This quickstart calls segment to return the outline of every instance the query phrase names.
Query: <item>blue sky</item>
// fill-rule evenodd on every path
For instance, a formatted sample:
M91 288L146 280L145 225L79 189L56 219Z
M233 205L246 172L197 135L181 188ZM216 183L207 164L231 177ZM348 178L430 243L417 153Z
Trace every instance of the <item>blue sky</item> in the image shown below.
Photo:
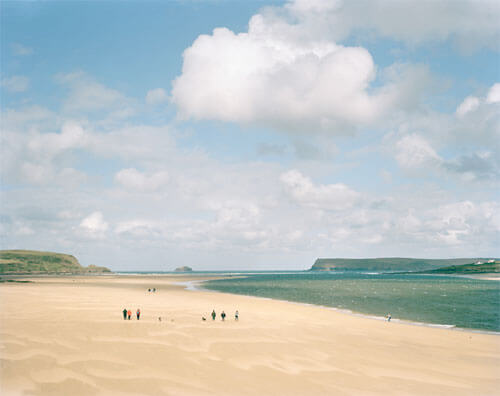
M152 2L71 2L3 2L2 39L3 51L8 52L11 43L20 43L34 50L29 62L22 62L6 54L2 68L5 73L29 73L38 80L38 94L43 95L53 89L49 76L55 73L70 72L76 69L83 70L112 87L122 89L127 95L142 96L148 87L164 86L168 88L171 80L180 73L182 65L182 52L201 34L209 34L215 26L227 26L238 31L245 29L249 18L264 2L180 2L176 1Z
M290 1L1 2L1 136L2 142L1 247L47 250L74 253L83 264L101 264L117 270L145 269L168 270L184 264L199 269L307 269L317 257L417 256L422 257L498 256L500 221L498 213L500 68L498 52L500 6L495 2L454 1L416 2L294 0Z

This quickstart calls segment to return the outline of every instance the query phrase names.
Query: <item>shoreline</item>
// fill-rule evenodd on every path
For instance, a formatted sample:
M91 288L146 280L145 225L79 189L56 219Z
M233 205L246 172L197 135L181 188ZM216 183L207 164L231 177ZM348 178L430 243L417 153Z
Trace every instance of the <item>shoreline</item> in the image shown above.
M346 308L342 308L311 303L246 294L231 293L197 286L212 280L225 279L245 278L250 275L259 274L274 274L278 273L293 274L296 272L290 271L285 271L228 272L224 271L218 272L204 272L200 271L184 272L173 272L144 273L136 272L91 273L87 274L42 274L0 275L0 278L13 280L18 279L41 279L58 278L65 279L73 277L80 278L90 277L103 278L123 277L128 278L138 277L143 279L151 277L160 279L165 278L207 278L172 283L184 287L188 291L201 291L213 293L219 293L234 296L243 296L274 301L279 301L306 306L317 307L333 311L350 316L379 321L386 321L386 317L352 310ZM400 319L392 317L391 323L402 324L421 327L434 328L477 334L500 335L500 331L472 328L459 327L452 324L441 323L421 322L408 319ZM492 277L492 273L481 275L445 274L414 274L417 275L423 275L465 278L479 280L496 281L500 281L500 277ZM378 275L384 273L366 273L372 275ZM308 271L295 271L299 273Z
M330 310L343 314L366 319L381 321L387 321L386 317L354 311L347 309L323 305L290 300L273 298L246 294L231 293L212 289L204 288L199 286L206 282L210 281L211 279L201 280L178 282L178 285L186 286L184 290L191 291L212 292L235 296L243 296L274 301L280 301L305 306L317 307ZM500 331L486 330L470 328L457 327L456 325L414 321L406 319L391 318L391 323L401 324L413 326L418 326L439 329L473 333L476 334L484 334L500 336ZM220 279L226 279L221 277Z

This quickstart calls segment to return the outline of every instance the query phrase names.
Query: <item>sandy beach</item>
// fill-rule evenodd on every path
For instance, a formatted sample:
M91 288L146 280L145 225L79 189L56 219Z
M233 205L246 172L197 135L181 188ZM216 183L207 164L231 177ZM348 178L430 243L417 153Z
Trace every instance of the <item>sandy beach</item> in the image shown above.
M344 314L330 309L259 298L190 290L176 283L200 278L181 276L112 276L35 278L33 283L0 283L0 351L1 365L0 390L2 395L336 395L500 395L500 336L387 322ZM212 320L209 315L213 308L219 314L223 309L228 315L225 322ZM123 321L122 308L132 309L132 320ZM141 319L137 321L134 314L137 308L141 308ZM236 309L240 314L239 322L233 319ZM155 286L156 293L147 292Z

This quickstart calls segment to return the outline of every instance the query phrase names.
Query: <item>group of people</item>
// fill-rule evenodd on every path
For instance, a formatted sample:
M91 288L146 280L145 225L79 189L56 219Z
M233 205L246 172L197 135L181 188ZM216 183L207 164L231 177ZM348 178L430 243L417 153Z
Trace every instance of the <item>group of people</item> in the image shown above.
M132 311L129 309L124 308L122 312L123 314L123 319L126 320L130 320L132 315ZM136 314L137 320L141 320L140 319L141 312L140 309L137 309Z
M148 292L156 292L156 288L150 288L149 287Z
M122 312L123 314L123 319L126 320L131 320L132 312L130 309L124 308ZM140 320L141 312L139 308L136 310L136 314L137 320ZM216 321L215 320L217 315L214 308L211 314L212 320ZM226 314L223 310L220 315L223 322L224 320L225 322ZM236 310L234 316L235 320L238 321L239 319L239 314L238 310ZM158 318L158 319L161 323L162 319L163 318L159 317ZM202 316L202 320L206 321L206 318Z
M217 315L214 308L211 314L212 320L215 320ZM223 310L220 315L222 321L225 321L226 315L226 314ZM239 319L239 313L237 309L235 312L235 320L238 321ZM205 320L205 318L201 318L204 320Z

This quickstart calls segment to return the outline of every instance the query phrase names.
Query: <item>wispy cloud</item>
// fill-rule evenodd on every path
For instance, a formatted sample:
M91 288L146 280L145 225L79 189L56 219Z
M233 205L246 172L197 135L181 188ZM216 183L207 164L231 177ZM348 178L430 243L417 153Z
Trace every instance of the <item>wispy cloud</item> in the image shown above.
M165 102L168 98L168 97L164 89L160 88L156 88L156 89L149 90L146 95L146 102L149 104L154 105Z
M55 76L55 81L67 88L68 94L63 104L63 109L67 112L73 114L78 114L92 112L105 112L117 118L127 118L135 112L134 105L134 101L115 89L106 86L96 81L94 78L82 71L78 71L70 73L60 73Z
M27 90L30 82L28 77L25 76L15 75L16 76L6 77L1 80L1 86L10 92L15 93L23 92Z
M28 47L23 45L19 43L12 43L11 46L12 51L15 56L27 56L33 54L34 52L33 48Z

